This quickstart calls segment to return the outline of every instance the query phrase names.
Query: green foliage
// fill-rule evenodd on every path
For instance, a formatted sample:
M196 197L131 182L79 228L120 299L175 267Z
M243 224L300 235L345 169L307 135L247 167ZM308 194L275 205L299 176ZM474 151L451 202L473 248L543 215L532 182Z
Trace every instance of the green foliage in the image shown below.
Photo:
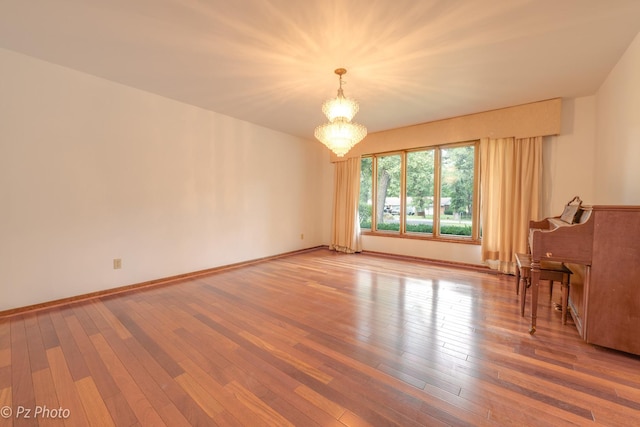
M470 225L442 225L440 233L442 235L449 235L468 236L472 236L472 230Z
M361 160L361 168L360 191L360 205L364 204L366 205L372 196L372 167L373 159L370 157L363 157Z
M441 235L450 235L467 236L471 236L471 227L463 225L443 225L440 230ZM407 224L406 227L407 232L412 232L429 234L433 234L433 228L432 224Z
M400 227L399 223L378 223L377 225L377 229L379 230L392 231L399 231Z
M429 207L433 204L434 184L434 150L421 151L411 152L407 154L407 196L412 198L414 204L419 210L423 211L425 207Z
M435 180L437 171L441 183L440 196L450 200L442 219L453 217L457 219L468 217L472 214L474 179L474 165L475 149L473 145L468 146L440 147L426 149L419 151L410 151L406 153L406 195L413 201L406 206L407 212L424 214L425 209L434 207ZM373 221L377 224L377 230L386 231L399 231L399 223L385 223L384 207L388 197L400 197L401 175L401 156L397 154L375 156L377 164L377 176L373 176L374 157L363 157L361 165L361 187L359 203L360 225L362 229L370 229ZM440 235L471 236L471 225L442 225ZM412 232L429 234L433 232L431 224L407 224L407 232ZM440 154L440 169L435 171L435 160L438 149ZM375 178L378 194L371 194ZM372 210L377 211L374 219Z
M385 156L378 157L378 178L379 182L385 171L390 177L387 190L385 196L399 197L400 193L401 160L400 155L391 155Z
M425 233L429 234L433 233L433 228L432 224L407 224L406 227L406 231L408 232Z
M443 178L442 191L443 197L451 197L451 208L453 212L460 213L470 213L472 209L474 174L474 146L464 146L452 148L442 150Z
M372 206L366 203L367 202L363 203L361 200L359 206L359 214L360 224L361 228L370 228L371 224L372 212ZM364 223L369 223L368 227L363 226Z
M441 228L441 235L471 236L471 226L465 225L443 225ZM428 234L433 234L433 228L432 224L406 224L406 231L409 232ZM381 231L399 231L399 223L381 223L377 225L377 229ZM363 229L371 229L371 221L367 222L361 222L360 226Z

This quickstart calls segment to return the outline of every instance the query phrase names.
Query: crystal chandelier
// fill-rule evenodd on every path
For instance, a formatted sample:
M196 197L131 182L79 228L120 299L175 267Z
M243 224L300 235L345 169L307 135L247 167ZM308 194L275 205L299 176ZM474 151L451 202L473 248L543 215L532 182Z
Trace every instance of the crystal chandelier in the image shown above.
M336 98L330 99L323 103L322 110L330 122L316 127L314 134L317 139L325 145L339 157L343 157L352 147L363 139L367 134L367 129L362 125L350 122L358 111L359 107L358 103L353 99L344 97L342 86L342 75L346 74L347 70L343 68L339 68L334 71L339 77L339 87Z

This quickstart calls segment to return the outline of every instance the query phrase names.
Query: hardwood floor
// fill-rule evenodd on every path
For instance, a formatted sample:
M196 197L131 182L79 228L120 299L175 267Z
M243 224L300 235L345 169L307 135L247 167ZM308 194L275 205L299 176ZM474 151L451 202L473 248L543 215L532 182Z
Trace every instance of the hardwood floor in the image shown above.
M528 335L528 318L521 318L513 278L365 254L343 255L321 249L170 284L0 319L0 426L65 425L169 426L192 425L348 426L529 425L640 425L640 358L582 343L573 324L561 325L560 313L550 306L547 286L541 286L537 334Z

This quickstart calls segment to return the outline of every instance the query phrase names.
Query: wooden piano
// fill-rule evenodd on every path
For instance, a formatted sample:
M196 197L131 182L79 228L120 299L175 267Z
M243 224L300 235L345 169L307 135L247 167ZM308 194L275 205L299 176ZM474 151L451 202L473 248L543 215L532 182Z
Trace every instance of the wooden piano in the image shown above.
M589 343L640 355L640 206L621 206L582 206L576 223L571 224L556 217L530 222L529 245L531 256L532 316L530 333L535 333L538 287L541 260L551 260L563 262L573 271L568 302L570 313L582 338Z

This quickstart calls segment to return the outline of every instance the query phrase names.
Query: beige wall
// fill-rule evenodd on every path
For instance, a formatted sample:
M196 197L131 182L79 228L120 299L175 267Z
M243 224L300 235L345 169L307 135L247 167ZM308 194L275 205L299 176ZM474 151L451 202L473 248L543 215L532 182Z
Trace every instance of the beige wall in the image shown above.
M287 252L328 243L331 210L332 170L327 150L315 141L304 140L4 50L0 50L0 310L4 310ZM121 257L123 268L115 271L111 260Z
M619 204L640 205L640 77L640 34L638 34L621 59L611 72L597 93L596 166L594 170L595 184L594 202L600 204Z
M543 152L543 172L542 217L558 215L562 212L563 206L575 196L579 196L586 204L594 204L595 134L596 101L594 96L563 100L562 117L562 126L560 135L545 138Z
M561 135L548 138L545 144L544 167L544 216L560 214L562 205L578 194L586 204L627 204L640 205L640 103L640 81L637 77L640 72L640 35L638 35L601 86L596 95L574 99L563 99L562 126Z

